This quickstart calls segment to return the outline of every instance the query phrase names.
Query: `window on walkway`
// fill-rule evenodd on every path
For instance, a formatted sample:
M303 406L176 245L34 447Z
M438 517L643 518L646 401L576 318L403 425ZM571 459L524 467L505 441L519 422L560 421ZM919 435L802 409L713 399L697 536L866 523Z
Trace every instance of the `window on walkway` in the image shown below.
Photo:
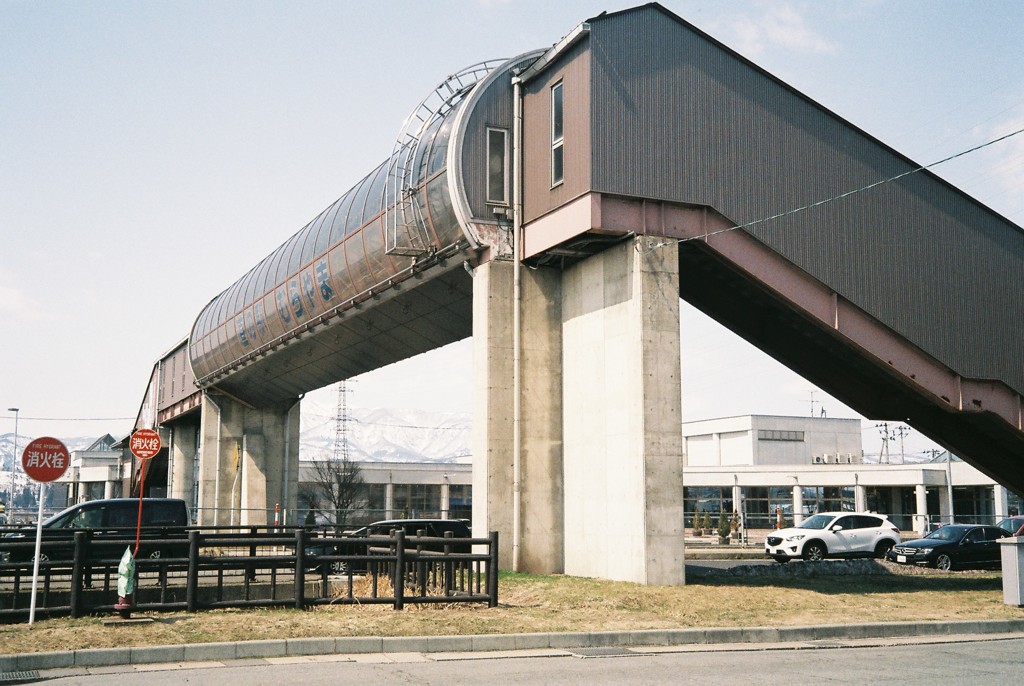
M501 129L487 128L487 203L491 204L508 205L508 130Z
M551 87L551 183L552 187L559 185L564 181L564 155L563 151L564 137L563 94L563 85L561 81Z

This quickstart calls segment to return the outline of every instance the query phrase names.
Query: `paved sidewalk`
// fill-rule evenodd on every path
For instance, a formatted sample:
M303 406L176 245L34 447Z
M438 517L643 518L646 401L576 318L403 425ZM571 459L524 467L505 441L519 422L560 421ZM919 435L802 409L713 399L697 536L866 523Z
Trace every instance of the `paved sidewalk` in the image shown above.
M566 656L589 657L672 651L807 649L883 645L899 642L940 642L1024 637L1024 620L988 620L984 621L886 623L792 627L768 627L650 630L622 632L514 634L461 636L312 638L97 649L9 655L0 655L0 684L26 683L44 678L77 674L93 674L164 669L214 667L248 661L258 664L286 661L412 661L456 659L478 659L514 656Z

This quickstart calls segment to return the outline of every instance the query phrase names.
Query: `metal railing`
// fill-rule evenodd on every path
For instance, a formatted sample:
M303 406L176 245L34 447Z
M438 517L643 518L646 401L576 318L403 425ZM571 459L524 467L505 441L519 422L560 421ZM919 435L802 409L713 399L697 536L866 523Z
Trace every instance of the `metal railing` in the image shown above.
M408 536L400 529L389 536L347 537L301 528L233 527L208 528L192 527L145 539L136 562L137 580L133 611L195 611L214 608L275 607L307 608L314 605L341 604L389 604L400 610L407 604L432 603L486 603L490 607L497 606L498 539L496 531L486 538ZM36 610L38 616L71 616L116 613L118 564L125 549L135 545L134 530L78 530L63 538L46 537L42 542ZM6 560L0 561L0 622L19 621L29 616L35 538L0 540Z

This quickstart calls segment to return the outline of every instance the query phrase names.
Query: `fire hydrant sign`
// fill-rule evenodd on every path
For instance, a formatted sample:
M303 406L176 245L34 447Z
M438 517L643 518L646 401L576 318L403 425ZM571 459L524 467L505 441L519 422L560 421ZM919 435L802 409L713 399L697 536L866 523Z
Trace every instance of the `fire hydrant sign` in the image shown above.
M68 451L64 443L58 439L50 437L40 437L30 442L26 447L22 455L22 465L25 472L32 479L39 482L51 482L61 477L69 467L70 459Z
M132 454L136 457L143 460L151 458L158 454L161 448L161 439L156 431L149 429L139 429L130 437L129 447Z

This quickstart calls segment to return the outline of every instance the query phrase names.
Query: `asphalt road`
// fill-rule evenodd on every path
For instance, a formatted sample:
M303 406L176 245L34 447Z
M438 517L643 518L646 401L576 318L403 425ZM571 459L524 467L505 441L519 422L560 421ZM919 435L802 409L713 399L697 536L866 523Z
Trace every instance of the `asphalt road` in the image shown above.
M702 684L727 685L816 683L821 684L898 684L905 685L1020 684L1024 639L958 640L954 637L942 643L921 643L911 639L900 645L865 647L842 647L822 642L786 649L767 649L773 646L739 646L693 649L665 648L666 652L637 654L617 649L578 650L569 655L541 656L528 652L501 654L417 654L338 656L311 658L285 658L182 665L159 665L97 669L94 673L49 679L52 686L158 686L244 684L248 686L317 686L353 684L415 684L419 686L466 684L530 686L535 684L596 686L628 684Z

